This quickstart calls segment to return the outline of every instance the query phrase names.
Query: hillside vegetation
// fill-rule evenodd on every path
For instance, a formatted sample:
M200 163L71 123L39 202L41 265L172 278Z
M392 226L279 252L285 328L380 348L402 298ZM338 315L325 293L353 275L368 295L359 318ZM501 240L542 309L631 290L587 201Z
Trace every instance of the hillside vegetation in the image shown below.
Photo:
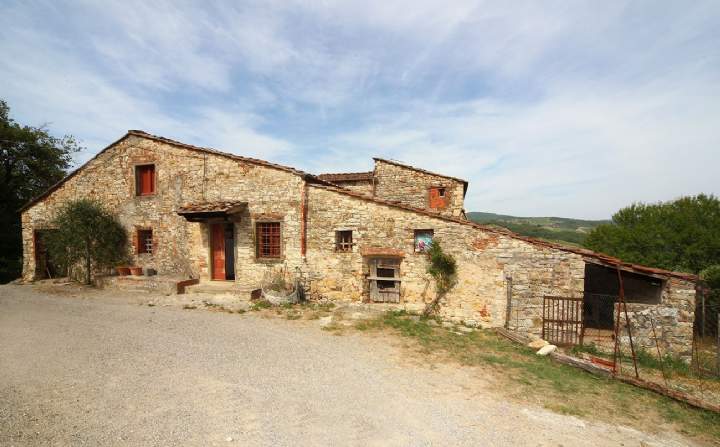
M589 220L555 217L522 217L482 212L467 212L468 219L481 224L493 225L505 228L521 235L576 245L582 245L590 232L599 225L611 223L609 220Z

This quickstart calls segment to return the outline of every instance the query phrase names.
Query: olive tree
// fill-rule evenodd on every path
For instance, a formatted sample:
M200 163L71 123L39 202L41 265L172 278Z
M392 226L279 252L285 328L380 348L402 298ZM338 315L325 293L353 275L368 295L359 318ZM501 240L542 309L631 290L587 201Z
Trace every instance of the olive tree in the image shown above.
M93 272L104 268L108 268L126 261L128 257L128 237L126 231L114 215L105 210L99 203L85 199L69 202L59 211L52 224L55 230L48 233L47 240L48 251L54 262L70 276L73 269L77 267L81 268L84 274L84 283L90 284Z

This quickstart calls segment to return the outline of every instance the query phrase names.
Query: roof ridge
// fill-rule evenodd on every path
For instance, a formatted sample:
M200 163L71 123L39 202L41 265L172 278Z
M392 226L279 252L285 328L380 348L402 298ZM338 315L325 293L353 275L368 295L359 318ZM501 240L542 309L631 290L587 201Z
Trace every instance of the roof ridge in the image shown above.
M458 181L464 184L467 190L468 181L460 178L447 175L430 171L407 164L399 161L386 159L378 157L373 157L373 160L380 161L398 166L403 167L414 170L418 172L424 173L432 175L446 178Z
M292 167L279 164L256 158L243 156L227 152L222 151L212 148L200 146L196 146L191 144L185 143L165 137L151 134L142 130L128 130L127 134L139 136L192 150L206 152L252 163L265 166L279 169L305 176L315 176L304 171Z

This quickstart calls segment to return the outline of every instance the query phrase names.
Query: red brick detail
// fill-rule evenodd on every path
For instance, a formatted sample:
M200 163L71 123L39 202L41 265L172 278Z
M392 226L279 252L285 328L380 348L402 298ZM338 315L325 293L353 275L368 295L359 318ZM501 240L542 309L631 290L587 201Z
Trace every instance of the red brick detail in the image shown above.
M478 250L483 250L488 248L492 248L498 245L499 237L498 235L489 235L484 238L478 238L473 241L473 247Z
M444 187L436 186L434 187L430 187L428 193L429 208L434 209L445 209L448 205L448 189Z

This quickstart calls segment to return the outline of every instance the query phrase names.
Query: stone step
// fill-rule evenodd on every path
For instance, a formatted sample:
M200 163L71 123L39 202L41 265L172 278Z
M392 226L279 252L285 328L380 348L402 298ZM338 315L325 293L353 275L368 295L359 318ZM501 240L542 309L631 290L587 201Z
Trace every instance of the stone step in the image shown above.
M260 287L254 286L249 286L244 284L240 284L230 281L204 281L197 284L188 286L184 289L186 294L218 295L222 295L240 297L244 299L250 299L250 295L252 291Z

